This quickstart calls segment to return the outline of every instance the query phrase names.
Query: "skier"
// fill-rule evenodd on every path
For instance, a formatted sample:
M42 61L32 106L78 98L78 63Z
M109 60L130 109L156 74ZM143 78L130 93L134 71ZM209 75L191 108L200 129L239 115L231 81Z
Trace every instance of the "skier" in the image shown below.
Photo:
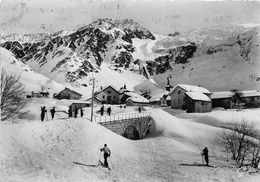
M107 113L110 117L111 111L111 107L108 107L107 112Z
M78 109L76 108L75 107L74 114L74 118L77 118L78 113Z
M45 115L45 114L47 111L45 106L41 107L41 121L43 122Z
M104 154L104 163L105 167L109 167L108 166L107 158L110 157L111 153L110 149L107 147L107 144L104 144L104 147L100 149L101 153L103 150Z
M140 114L141 112L141 107L139 105L138 110Z
M81 119L83 117L84 113L83 114L83 110L84 109L80 108Z
M104 110L104 105L102 105L102 107L100 109L101 116L103 116Z
M68 115L70 119L72 116L72 108L73 107L69 106Z
M202 157L203 155L207 166L209 165L208 155L208 151L207 147L205 147L202 152Z
M53 107L50 111L52 119L54 118L54 115L56 111L55 112L55 107Z

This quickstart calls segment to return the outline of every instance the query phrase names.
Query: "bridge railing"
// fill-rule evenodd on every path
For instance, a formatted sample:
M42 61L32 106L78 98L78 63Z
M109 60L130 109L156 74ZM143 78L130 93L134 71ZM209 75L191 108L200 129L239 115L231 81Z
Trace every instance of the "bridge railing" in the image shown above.
M145 112L137 113L139 112L135 112L131 113L123 113L113 114L109 116L108 115L102 116L93 116L94 118L93 117L94 122L100 123L107 122L113 122L127 120L136 118L140 118L147 117L151 116L151 112Z

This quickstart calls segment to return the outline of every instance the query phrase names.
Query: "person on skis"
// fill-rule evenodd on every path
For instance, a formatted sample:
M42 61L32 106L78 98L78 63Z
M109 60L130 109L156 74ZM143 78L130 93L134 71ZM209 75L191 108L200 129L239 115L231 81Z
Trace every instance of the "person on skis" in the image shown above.
M55 107L53 107L50 111L52 119L54 118L54 115L56 111L55 112Z
M68 115L70 119L72 116L72 108L73 107L69 106Z
M41 107L41 121L43 122L45 115L45 114L47 111L45 106Z
M107 112L107 113L110 117L111 111L111 107L108 107Z
M102 105L101 109L100 107L100 112L101 116L103 116L104 110L104 105Z
M82 118L84 114L83 109L84 108L80 108L80 110L81 118Z
M141 107L139 105L138 110L140 114L141 112Z
M104 163L105 167L109 167L108 166L107 158L110 157L111 153L110 149L107 147L107 144L104 144L104 147L100 149L101 153L103 150L104 154Z
M203 155L207 166L209 165L208 155L208 151L207 147L205 147L202 152L202 157Z

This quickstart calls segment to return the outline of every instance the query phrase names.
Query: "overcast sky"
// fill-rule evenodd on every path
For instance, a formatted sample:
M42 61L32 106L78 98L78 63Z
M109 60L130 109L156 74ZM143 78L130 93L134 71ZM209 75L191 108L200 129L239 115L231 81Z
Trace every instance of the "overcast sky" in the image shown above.
M0 0L0 32L6 33L10 33L53 32L61 30L72 30L84 25L88 24L99 18L108 18L119 19L130 18L135 20L143 26L156 33L166 34L170 32L179 31L183 32L188 30L221 25L225 24L260 23L260 2L248 1L250 2L242 1L235 2L229 1L189 1L135 0L48 0Z

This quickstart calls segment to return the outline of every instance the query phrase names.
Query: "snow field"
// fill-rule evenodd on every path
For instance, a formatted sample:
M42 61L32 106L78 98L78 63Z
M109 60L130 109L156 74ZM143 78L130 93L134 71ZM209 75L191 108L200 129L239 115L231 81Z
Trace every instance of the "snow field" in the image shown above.
M91 123L87 118L68 119L66 114L57 117L57 119L40 122L39 116L40 112L39 105L46 105L47 108L55 106L57 110L65 108L71 101L64 100L40 99L33 99L28 107L31 118L25 119L14 119L19 123L5 122L1 123L0 156L2 162L1 169L1 181L78 181L151 181L155 182L164 181L250 181L256 181L260 178L259 174L238 177L236 170L229 163L225 163L221 157L215 156L212 145L218 132L222 128L207 123L197 122L198 118L203 118L205 114L196 114L192 115L186 114L187 119L183 118L184 113L174 116L160 109L152 109L148 108L155 123L155 127L151 134L147 139L135 141L130 140L118 135L96 123ZM100 166L96 166L99 158L103 160L102 155L99 150L105 143L107 143L112 152L111 156L108 160L111 171ZM199 147L203 147L209 145L210 155L210 164L217 168L211 168L200 166L202 164ZM118 106L112 106L112 113L121 113L124 111ZM136 107L127 107L124 112L136 112ZM234 113L226 111L221 111L231 118L235 117ZM258 110L249 110L249 114L259 116ZM90 108L85 108L86 117L89 115ZM95 111L99 110L100 106L96 106ZM82 163L84 165L79 165L72 162ZM214 118L216 113L212 112ZM226 122L223 116L223 122Z

